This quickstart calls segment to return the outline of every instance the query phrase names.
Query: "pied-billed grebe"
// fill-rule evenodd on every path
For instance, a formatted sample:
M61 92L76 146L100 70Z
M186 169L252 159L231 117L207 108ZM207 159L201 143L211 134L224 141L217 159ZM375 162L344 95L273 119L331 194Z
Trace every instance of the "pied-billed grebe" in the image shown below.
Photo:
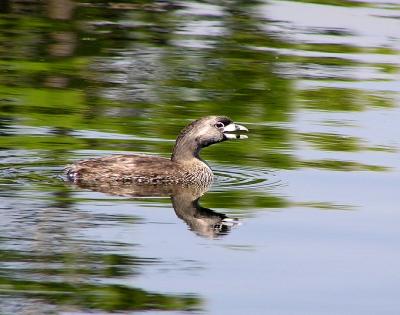
M68 179L76 183L86 182L97 183L105 182L151 184L199 184L206 185L213 181L213 173L209 166L200 158L199 153L201 149L210 145L230 139L243 139L248 137L240 133L249 131L246 127L233 123L228 117L220 116L207 116L193 122L188 125L182 130L177 139L170 159L155 156L133 155L116 155L79 161L72 165L66 166L66 171Z

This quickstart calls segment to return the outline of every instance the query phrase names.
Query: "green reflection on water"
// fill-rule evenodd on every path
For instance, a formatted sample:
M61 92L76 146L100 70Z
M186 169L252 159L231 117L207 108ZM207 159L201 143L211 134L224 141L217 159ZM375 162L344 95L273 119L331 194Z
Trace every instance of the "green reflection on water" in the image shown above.
M285 66L293 72L315 65L326 70L345 69L364 65L352 59L322 55L316 56L281 55L255 48L271 48L342 54L372 53L386 55L398 54L390 48L360 48L352 45L334 44L293 43L262 30L263 23L274 23L256 18L251 12L258 1L231 1L220 4L221 16L176 14L180 6L151 1L32 1L24 6L21 1L2 1L0 19L0 151L10 159L0 170L13 170L1 177L0 190L6 201L13 198L22 203L10 206L16 213L52 207L59 211L55 217L78 212L75 204L96 202L88 197L78 197L71 194L74 189L62 184L54 173L61 174L62 166L79 158L111 151L131 151L169 155L175 138L182 127L191 120L207 114L227 114L237 121L249 124L250 137L247 141L223 144L204 151L203 158L218 165L267 169L314 168L339 171L386 171L386 166L364 164L353 160L337 160L334 155L327 159L303 160L295 155L297 140L307 141L320 151L347 152L391 150L382 146L370 146L354 136L319 132L298 134L290 127L272 124L291 123L297 110L336 112L361 112L371 107L392 108L395 102L387 96L355 89L325 88L296 89L296 77L285 74ZM150 264L153 260L121 254L99 253L94 250L85 253L73 252L37 254L23 250L11 250L0 242L0 263L8 265L0 270L0 293L15 296L37 297L59 305L73 305L80 309L93 308L107 311L157 309L195 310L201 308L202 302L198 296L153 293L126 285L106 284L96 280L115 281L138 275L140 265ZM203 201L209 207L240 211L288 208L293 204L335 210L349 207L321 201L294 202L261 185L256 189L230 189L206 195ZM183 22L215 22L223 31L223 35L191 34L192 29ZM65 222L74 222L77 218L68 216L62 224L49 220L45 222L56 229L43 234L50 238L61 237L64 245L73 242L73 236L61 230ZM369 5L361 1L317 0L304 2L353 7ZM112 222L133 224L138 219L130 216L93 217L102 224ZM385 73L396 73L398 66L390 64L377 64ZM10 236L7 240L22 245L25 240ZM39 222L23 221L26 226L40 226ZM184 40L192 40L196 44L184 46ZM151 204L157 201L150 198L142 202ZM133 135L133 139L117 138L125 135ZM30 200L41 203L36 209ZM84 221L83 228L93 224ZM49 244L51 250L60 244ZM28 240L37 245L40 240ZM57 12L57 4L63 9ZM333 80L327 74L325 80Z
M248 211L249 208L257 209L269 209L284 208L288 206L289 202L285 198L273 195L270 195L264 192L254 192L247 190L234 190L232 191L224 192L224 194L219 194L209 193L202 199L202 203L212 206L214 208L226 208L234 210Z
M299 135L301 139L310 143L322 150L330 151L334 151L355 152L365 150L377 151L388 152L396 152L395 149L388 146L368 146L364 144L362 139L356 137L339 135L330 133L304 133Z
M369 107L374 107L389 108L394 106L393 100L385 96L374 93L368 93L361 90L351 89L327 88L319 88L317 89L313 89L303 90L299 92L299 99L304 101L302 102L306 108L332 111L362 111Z
M365 7L369 6L368 2L361 1L343 0L290 0L290 1L307 3L311 3L325 5L329 5L345 7Z
M335 151L358 151L363 149L362 145L360 144L360 140L354 137L345 137L340 135L332 134L328 134L314 133L312 134L302 134L302 138L307 141L315 145L324 150Z
M301 165L305 167L317 168L333 170L338 171L386 171L390 169L384 166L374 165L365 164L352 161L340 161L336 160L322 159L323 160L303 161L302 160Z
M185 310L190 311L199 309L199 299L195 297L185 296L180 297L176 296L151 293L142 290L120 285L112 285L90 284L78 283L74 284L55 282L18 280L0 276L0 293L7 294L21 294L25 296L39 298L58 305L72 305L75 307L90 308L108 311L135 310Z

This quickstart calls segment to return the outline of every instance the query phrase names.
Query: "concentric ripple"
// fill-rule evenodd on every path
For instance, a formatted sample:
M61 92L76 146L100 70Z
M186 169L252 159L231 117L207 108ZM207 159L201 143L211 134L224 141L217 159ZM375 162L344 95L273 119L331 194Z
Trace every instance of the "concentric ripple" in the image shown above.
M212 167L215 175L214 190L221 191L225 190L238 189L248 189L267 190L281 186L282 186L282 182L276 178L276 174L275 171L258 168L242 167L230 167L218 166L216 167Z

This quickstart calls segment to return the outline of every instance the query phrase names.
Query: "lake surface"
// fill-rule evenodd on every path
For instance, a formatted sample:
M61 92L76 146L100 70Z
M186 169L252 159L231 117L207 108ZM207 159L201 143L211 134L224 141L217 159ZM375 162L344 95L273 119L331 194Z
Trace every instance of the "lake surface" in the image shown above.
M6 1L0 3L0 314L103 314L117 312L128 314L317 314L400 314L400 229L399 192L400 172L400 3L395 0L344 1L339 0L195 2L139 1ZM194 215L185 213L186 198L180 203L167 196L141 196L80 188L65 181L63 166L81 159L119 153L137 153L169 156L178 132L193 119L212 114L223 114L250 128L249 139L222 143L206 149L201 153L217 174L213 185L193 208ZM196 224L197 210L207 217L230 217L229 223L212 225Z

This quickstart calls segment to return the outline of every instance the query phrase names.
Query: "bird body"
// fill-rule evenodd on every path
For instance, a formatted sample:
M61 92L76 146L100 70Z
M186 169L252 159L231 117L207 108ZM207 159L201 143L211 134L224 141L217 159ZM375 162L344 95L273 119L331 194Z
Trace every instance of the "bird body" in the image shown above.
M76 183L88 182L93 183L110 183L161 184L184 184L209 185L213 180L213 173L210 167L200 158L199 153L201 149L210 145L230 139L242 139L248 137L244 135L236 132L248 131L245 127L235 124L228 118L224 116L207 116L193 122L184 128L179 135L177 139L170 159L156 156L136 155L115 155L79 161L66 167L66 171L68 179Z
M207 164L200 160L189 163L183 163L171 161L170 159L156 156L136 155L130 155L115 155L81 161L76 164L69 166L67 173L68 177L74 181L84 180L97 181L113 181L123 183L135 182L141 184L176 184L182 182L190 183L199 181L206 182L212 181L213 173Z

